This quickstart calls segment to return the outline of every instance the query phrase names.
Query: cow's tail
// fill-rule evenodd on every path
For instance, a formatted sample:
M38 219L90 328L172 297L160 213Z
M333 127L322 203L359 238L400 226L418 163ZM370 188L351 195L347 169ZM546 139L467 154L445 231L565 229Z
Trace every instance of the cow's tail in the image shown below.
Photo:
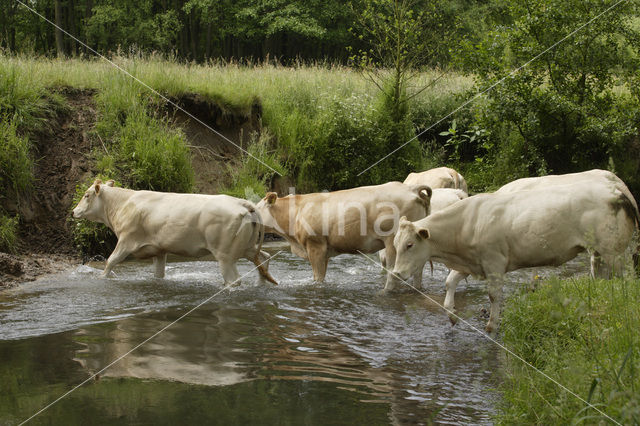
M633 196L627 191L622 191L619 197L619 202L622 208L625 212L628 217L634 221L636 230L636 234L638 237L638 232L640 229L640 213L638 210L637 204L633 198ZM638 275L640 272L639 266L640 262L640 245L638 245L634 251L633 256L632 254L634 269Z
M264 225L260 216L253 206L248 206L249 212L251 216L251 222L254 229L253 235L255 239L255 255L252 261L256 266L260 275L265 279L275 285L279 284L271 275L268 270L268 262L260 259L262 245L264 240Z
M430 215L430 202L432 195L432 188L427 185L410 185L412 189L417 195L424 206L426 215Z

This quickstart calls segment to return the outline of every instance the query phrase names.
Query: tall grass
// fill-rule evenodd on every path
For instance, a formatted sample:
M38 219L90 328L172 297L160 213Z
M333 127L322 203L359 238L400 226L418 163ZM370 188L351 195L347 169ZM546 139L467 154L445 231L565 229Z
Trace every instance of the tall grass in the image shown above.
M471 87L472 79L449 73L412 100L413 115L400 128L389 122L379 91L365 76L349 68L324 64L290 68L264 64L247 65L231 64L184 64L158 57L113 57L117 65L166 97L176 100L185 95L195 93L221 108L223 113L248 116L256 104L260 106L263 135L254 138L247 150L296 184L300 191L344 188L365 184L404 179L408 171L436 164L434 158L427 158L415 143L404 149L391 162L387 161L361 177L356 174L415 134L413 127L428 126L455 107L457 95ZM128 187L183 192L192 191L194 181L184 134L169 123L165 99L103 60L53 59L0 56L0 69L10 71L14 87L28 87L24 94L14 93L15 99L30 99L23 105L29 105L51 94L51 87L62 86L97 89L98 120L93 136L96 140L95 165L99 174L116 179ZM223 191L241 196L248 191L261 196L268 188L274 173L249 156L240 153L231 170L232 185ZM426 71L414 83L419 87L428 84L441 74L435 71ZM447 122L432 132L446 128Z
M17 235L18 231L18 217L11 217L1 214L0 215L0 251L12 253L16 251L18 239Z
M380 92L363 74L346 67L323 64L289 68L266 64L245 65L235 64L182 64L159 57L113 57L116 64L164 95L174 99L189 93L196 93L215 103L225 111L236 114L247 114L257 102L262 106L262 125L269 130L274 142L269 147L273 154L272 159L304 190L332 189L391 179L404 179L401 172L389 174L387 169L397 166L388 162L359 179L341 173L336 162L335 171L327 182L318 171L333 163L321 159L354 155L348 162L357 173L391 150L389 146L373 148L381 134L385 134L384 111L380 110ZM27 70L47 81L69 86L97 88L111 110L100 108L107 114L122 114L138 103L137 97L152 98L152 103L161 104L162 100L105 61L56 60L19 58L5 58L18 68ZM412 122L418 128L429 126L457 106L457 96L472 86L471 78L449 73L412 100ZM417 88L427 85L441 75L438 71L425 71L413 83ZM429 138L449 125L446 121L431 131ZM399 155L413 158L421 154L401 151ZM393 141L393 148L405 142L404 137ZM114 128L112 119L105 118L106 127ZM420 159L416 158L413 167L420 168ZM265 180L263 175L256 180Z
M0 188L6 196L7 190L20 191L25 191L31 188L33 181L33 164L30 154L30 143L27 137L17 135L17 120L10 119L5 116L0 116Z
M504 343L534 366L576 393L593 405L622 424L640 424L640 316L640 279L591 280L585 277L565 280L552 279L542 285L534 293L523 291L507 301L503 314ZM518 360L508 357L506 381L503 387L504 400L499 421L504 424L583 424L610 423L605 417Z

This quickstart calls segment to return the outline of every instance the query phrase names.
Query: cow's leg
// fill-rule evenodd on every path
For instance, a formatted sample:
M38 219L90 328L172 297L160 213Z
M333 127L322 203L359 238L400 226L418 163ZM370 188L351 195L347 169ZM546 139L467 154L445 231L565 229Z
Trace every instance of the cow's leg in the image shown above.
M612 269L609 262L604 262L602 256L597 252L591 252L590 259L590 270L592 278L602 278L606 279L611 278Z
M383 271L385 271L386 265L386 256L385 249L383 249L378 251L379 259L380 263L382 267Z
M396 257L396 251L393 245L393 239L387 239L385 242L385 252L387 273L387 277L385 286L382 292L386 293L393 290L396 286L399 280L399 278L392 273L395 265Z
M500 308L502 300L503 290L503 282L502 277L488 277L488 288L489 298L491 303L489 320L485 328L487 332L492 333L497 330L500 318Z
M306 243L306 248L307 252L313 271L314 277L314 281L323 282L325 278L328 264L328 259L326 247L326 243L313 242L311 241Z
M223 277L225 286L238 285L241 283L238 281L239 277L240 277L236 267L236 261L228 259L219 259L219 263L220 267Z
M154 276L157 278L164 278L165 274L165 269L167 254L162 254L157 256L153 257L154 272Z
M114 250L111 254L107 260L105 268L102 274L103 277L109 277L111 273L114 266L126 259L126 257L135 250L127 243L127 240L121 237L118 242Z
M446 294L443 307L444 307L451 322L454 326L457 322L457 316L455 316L455 294L458 283L463 279L464 279L469 275L453 270L451 270L446 279Z

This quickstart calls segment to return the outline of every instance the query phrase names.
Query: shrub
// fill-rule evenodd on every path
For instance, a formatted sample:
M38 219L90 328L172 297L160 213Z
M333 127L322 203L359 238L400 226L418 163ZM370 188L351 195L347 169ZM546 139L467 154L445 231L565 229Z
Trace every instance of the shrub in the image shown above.
M11 217L0 214L0 251L12 253L16 252L18 239L17 233L18 231L18 217Z
M16 122L5 117L0 118L0 119L0 188L4 194L9 189L16 191L23 191L31 188L33 181L33 162L29 154L30 148L30 144L27 137L18 136Z
M230 164L228 165L232 178L232 182L230 186L221 190L222 193L240 198L245 198L256 203L270 188L270 184L276 173L282 176L286 175L286 170L278 161L275 149L271 147L275 144L271 135L265 128L259 135L255 134L251 136L252 139L247 149L248 154L243 157L239 164Z

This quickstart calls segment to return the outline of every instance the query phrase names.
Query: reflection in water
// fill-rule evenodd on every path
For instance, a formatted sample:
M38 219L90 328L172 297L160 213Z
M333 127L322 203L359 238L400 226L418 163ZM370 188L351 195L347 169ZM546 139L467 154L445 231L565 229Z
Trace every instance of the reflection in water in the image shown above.
M124 422L128 423L299 424L333 423L346 424L425 424L429 422L464 424L490 423L498 395L493 391L500 382L501 350L462 324L452 327L439 307L412 292L377 297L385 279L376 266L357 256L341 256L331 265L326 284L312 284L310 267L289 253L271 263L271 272L281 281L277 288L247 281L241 287L226 291L112 366L95 381L82 387L36 419L41 423L74 424L93 419L98 423ZM69 274L52 277L0 294L0 369L0 423L17 424L122 355L220 289L215 262L180 262L168 264L166 280L149 279L150 265L131 262L118 269L119 278L112 280L99 279L96 269L84 266ZM455 301L459 310L476 327L483 328L481 309L489 305L484 285L472 280L461 284ZM437 265L432 275L426 272L427 294L442 303L446 270ZM585 270L584 258L563 269L568 273ZM530 282L531 270L509 275L515 280ZM239 264L241 272L250 270L251 264Z

